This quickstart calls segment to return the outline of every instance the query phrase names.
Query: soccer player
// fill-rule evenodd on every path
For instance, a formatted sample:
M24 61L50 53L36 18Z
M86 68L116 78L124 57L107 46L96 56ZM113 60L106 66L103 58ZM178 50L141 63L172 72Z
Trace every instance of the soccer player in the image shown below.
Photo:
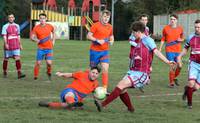
M36 25L33 29L31 37L32 41L34 41L36 42L38 46L37 53L36 61L34 69L34 80L38 79L39 71L40 66L43 59L47 60L46 61L47 69L47 73L49 80L51 80L52 62L53 52L53 48L55 41L55 30L53 26L49 24L46 23L47 19L47 18L46 14L42 13L40 15L39 13L39 18L40 24Z
M188 38L186 43L185 44L183 49L179 56L177 57L177 61L180 67L182 66L181 60L184 55L186 55L189 49L190 48L191 48L190 52L190 56L189 61L190 59L189 66L189 70L188 83L185 87L184 89L183 100L186 100L187 97L187 104L189 109L193 108L192 107L192 98L193 92L194 92L200 88L200 42L200 20L198 19L194 22L195 33L191 34Z
M95 23L91 26L90 32L88 33L87 38L92 41L90 48L90 67L98 66L99 62L102 67L102 80L103 86L107 92L108 82L108 78L109 60L109 45L111 45L114 43L114 39L112 26L113 25L109 24L110 16L111 15L110 11L106 10L103 10L101 14L100 21Z
M18 75L18 79L26 77L25 76L25 74L22 74L21 69L20 52L23 48L20 39L20 29L19 25L14 22L15 19L14 14L9 14L8 17L8 23L4 25L2 29L2 33L4 41L4 52L3 69L3 76L6 77L7 77L7 72L8 62L9 58L13 58L15 59L16 67Z
M139 88L143 87L150 82L148 81L149 77L150 69L153 54L154 54L167 64L172 65L175 63L173 62L172 62L165 58L165 57L158 49L157 51L156 45L153 39L148 36L145 35L145 26L143 23L139 22L134 22L131 27L133 35L136 38L134 42L138 44L134 47L132 60L134 61L130 67L130 69L125 76L117 85L113 91L111 93L104 101L100 103L100 102L96 100L95 104L96 104L98 111L101 111L102 107L104 107L110 103L119 96L121 100L126 106L130 112L134 112L134 108L129 97L127 90L129 88Z
M68 78L72 78L74 79L71 84L68 84L65 88L65 89L61 91L60 97L62 102L47 102L43 101L39 102L39 106L54 108L68 108L81 107L83 104L83 100L86 96L94 91L97 86L98 88L98 83L97 79L101 70L101 69L97 67L93 67L89 70L83 71L79 71L72 73L65 73L57 72L56 75L60 77Z
M181 44L184 40L183 32L183 28L177 24L178 18L179 17L175 14L171 14L170 17L170 21L169 25L166 25L163 30L163 34L160 45L159 51L161 51L165 41L166 41L165 49L166 51L166 56L168 60L177 62L177 56L180 54L181 50ZM175 87L174 86L175 83L178 87L179 85L177 78L180 73L181 69L180 67L176 66L174 68L170 67L169 76L169 87L171 88Z

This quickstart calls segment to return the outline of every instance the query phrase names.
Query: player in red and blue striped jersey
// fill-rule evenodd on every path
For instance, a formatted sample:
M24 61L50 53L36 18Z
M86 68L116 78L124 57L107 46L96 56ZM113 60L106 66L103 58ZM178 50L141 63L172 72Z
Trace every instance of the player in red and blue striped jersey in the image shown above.
M14 14L9 14L8 17L8 23L4 25L2 29L2 33L4 41L4 52L3 69L3 73L4 77L7 77L7 70L8 62L9 58L14 58L16 63L16 67L18 74L18 79L25 77L25 74L22 74L21 69L20 52L23 48L22 49L22 45L20 41L20 29L19 25L14 22L15 19Z
M194 25L195 27L195 33L190 35L186 42L184 46L184 48L180 54L177 58L178 61L177 61L180 67L182 66L181 60L184 55L186 55L189 49L190 48L191 48L190 53L189 64L189 68L188 83L185 87L184 93L183 95L183 99L184 101L187 97L187 104L189 109L193 108L192 107L192 98L193 92L194 92L200 88L200 20L196 20Z

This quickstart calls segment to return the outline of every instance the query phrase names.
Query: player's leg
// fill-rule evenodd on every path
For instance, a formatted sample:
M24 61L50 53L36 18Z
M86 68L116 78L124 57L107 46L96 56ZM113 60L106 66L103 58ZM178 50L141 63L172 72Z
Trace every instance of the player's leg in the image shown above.
M10 56L13 55L9 52L11 51L5 50L4 49L4 53L3 66L3 75L6 79L7 75L8 61Z
M181 66L180 68L177 64L176 66L175 69L176 67L175 72L175 76L174 81L177 86L179 86L179 83L177 78L180 74L181 70ZM180 53L175 53L175 62L177 62L177 57L178 57Z
M45 58L46 60L46 65L47 71L46 72L48 76L49 80L51 80L51 77L52 73L51 75L52 69L52 64L53 54L53 50L46 50Z
M120 94L120 98L124 104L125 104L128 109L128 111L133 112L134 112L135 109L134 108L131 102L129 95L127 91L127 89L126 89Z
M108 80L109 82L108 76L109 62L109 52L107 51L104 51L100 52L100 54L101 58L100 56L100 61L102 68L102 81L103 87L107 89L108 87Z
M171 66L170 66L169 71L169 87L172 88L174 87L175 71L174 65L173 67ZM166 52L166 56L169 61L174 61L174 53L170 52Z
M16 49L18 50L13 50L14 60L15 58L16 67L18 76L18 80L19 79L23 78L27 75L23 74L22 75L21 68L20 53L20 49Z
M43 50L39 49L37 51L36 60L34 68L34 80L38 79L39 71L41 63L42 59L43 61L44 55L45 54Z

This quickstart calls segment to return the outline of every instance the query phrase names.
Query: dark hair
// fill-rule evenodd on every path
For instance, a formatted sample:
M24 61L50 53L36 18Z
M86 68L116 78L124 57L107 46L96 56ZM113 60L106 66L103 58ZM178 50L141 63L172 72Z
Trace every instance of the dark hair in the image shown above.
M145 32L145 26L142 22L138 21L134 21L136 22L133 22L131 26L131 30L136 32L139 31L143 33Z
M173 13L174 14L170 14L170 17L176 17L174 18L178 19L178 15Z
M141 17L145 17L149 18L150 17L146 14L141 14L138 19L139 20L143 18Z
M40 13L39 15L40 16L38 17L43 16L47 17L48 16L44 13Z
M195 20L195 24L196 24L200 23L200 19L196 19L198 20Z
M101 68L97 66L93 67L91 67L90 70L92 70L96 69L98 72L99 74L101 72Z
M109 16L111 15L111 12L108 10L103 10L101 13L101 17L104 13L105 14Z

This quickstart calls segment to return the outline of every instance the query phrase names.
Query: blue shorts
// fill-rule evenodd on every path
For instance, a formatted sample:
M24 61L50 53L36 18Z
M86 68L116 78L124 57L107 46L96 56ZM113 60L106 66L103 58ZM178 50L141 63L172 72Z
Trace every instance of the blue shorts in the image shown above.
M60 97L62 102L66 102L65 97L66 94L70 92L72 92L74 95L74 100L76 104L77 102L78 104L79 100L78 96L82 98L86 97L86 94L83 94L79 92L74 89L70 88L65 88L67 89L62 90L60 94Z
M169 61L172 61L177 62L177 57L178 57L180 53L170 52L166 52L166 56Z
M6 58L10 58L16 56L20 56L20 49L15 49L17 50L5 50L4 53L4 57Z
M199 85L200 83L200 64L192 61L190 61L189 66L189 78L187 79L191 80L195 80Z
M90 50L90 67L92 67L97 66L100 62L109 63L109 51L98 51Z
M150 80L149 82L149 78L148 74L144 73L145 72L135 71L129 70L123 79L129 79L131 81L133 89L134 88L142 88L147 84L149 84Z
M53 50L51 49L38 49L37 52L37 58L36 56L37 61L43 60L45 57L45 60L52 60L53 58Z

